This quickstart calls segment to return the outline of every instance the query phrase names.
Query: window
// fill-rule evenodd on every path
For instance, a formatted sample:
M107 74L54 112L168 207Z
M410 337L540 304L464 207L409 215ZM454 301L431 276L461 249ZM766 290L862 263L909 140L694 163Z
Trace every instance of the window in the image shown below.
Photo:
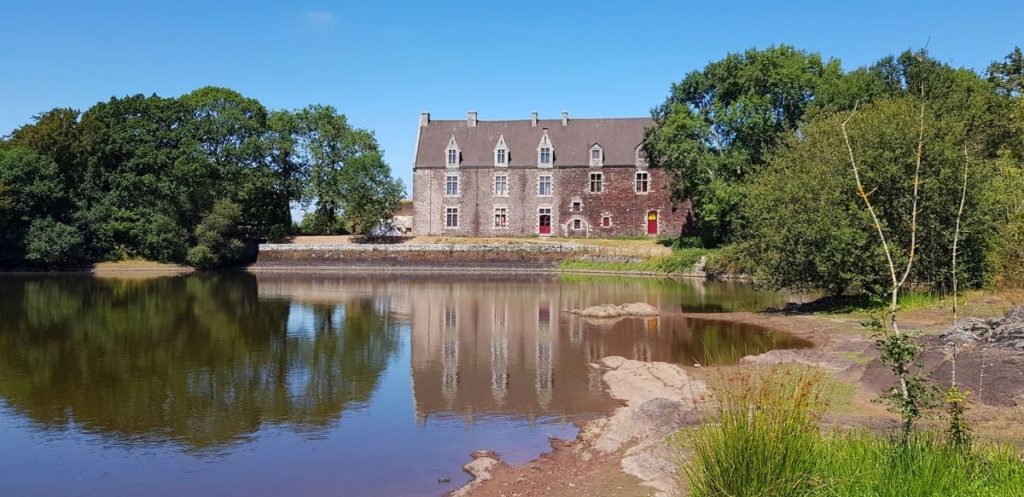
M459 228L459 207L448 207L446 209L445 228Z
M549 175L542 175L538 177L538 196L548 196L552 195L552 177Z
M448 174L446 177L446 196L459 196L459 176L456 174Z
M494 177L494 196L508 196L508 179L507 175L503 174L496 174Z
M642 145L636 148L635 153L635 163L638 168L643 168L647 167L646 153L645 152Z
M611 216L607 215L603 215L602 218L601 222L601 226L607 228L607 227L611 227Z
M509 159L508 148L503 136L504 135L500 135L497 143L494 149L494 166L503 167L508 165Z
M572 224L573 230L577 231L582 230L582 221L579 219L575 219Z
M636 172L635 191L638 193L648 193L649 189L649 176L647 172Z
M448 149L447 154L447 165L456 165L458 162L458 151L454 149Z
M494 210L494 228L508 228L507 219L507 207L496 207Z
M603 150L599 145L595 144L590 150L590 167L601 167L603 164Z
M603 192L603 177L602 173L590 173L589 177L590 179L589 185L589 189L590 193L599 193Z
M550 165L552 161L552 157L551 148L547 147L541 147L539 155L539 163L545 165Z
M591 159L594 160L599 160L601 157L601 153L600 149L593 149L591 152Z
M580 201L572 201L570 210L573 212L578 212L582 211L582 202Z

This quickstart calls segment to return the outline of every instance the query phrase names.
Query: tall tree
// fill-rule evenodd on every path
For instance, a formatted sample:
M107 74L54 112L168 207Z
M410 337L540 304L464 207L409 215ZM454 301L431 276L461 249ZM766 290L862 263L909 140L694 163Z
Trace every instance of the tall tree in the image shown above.
M653 111L655 126L647 131L644 148L651 159L668 170L672 178L674 197L678 200L692 198L700 234L708 245L731 241L739 224L738 209L743 197L740 185L753 173L763 168L767 156L795 129L823 82L837 79L843 74L838 60L823 61L820 55L781 45L762 50L753 49L728 55L725 59L709 64L701 71L690 72L681 82L673 85L669 97Z

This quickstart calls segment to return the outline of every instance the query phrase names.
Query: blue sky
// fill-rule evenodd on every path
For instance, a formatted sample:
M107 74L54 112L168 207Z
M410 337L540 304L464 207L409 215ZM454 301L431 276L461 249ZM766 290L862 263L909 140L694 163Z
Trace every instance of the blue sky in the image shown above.
M233 88L271 108L296 108L312 103L332 104L346 114L354 125L374 130L396 175L409 185L419 112L429 111L434 118L464 118L466 110L478 110L481 119L526 118L533 109L543 117L555 117L564 109L572 116L642 116L665 98L671 83L730 52L784 42L842 60L846 69L867 64L887 54L928 45L932 55L951 64L980 69L1024 42L1024 1L899 2L777 2L589 1L528 2L260 1L90 1L0 0L0 136L27 121L36 113L59 105L84 109L111 96L140 93L176 96L206 84Z

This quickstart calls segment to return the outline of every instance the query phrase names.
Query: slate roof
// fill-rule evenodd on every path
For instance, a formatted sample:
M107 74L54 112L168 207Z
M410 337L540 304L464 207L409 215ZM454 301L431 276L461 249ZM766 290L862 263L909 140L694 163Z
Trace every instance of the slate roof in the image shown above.
M461 151L461 167L484 166L489 167L494 165L493 151L500 136L504 136L509 152L509 167L537 166L537 148L546 127L554 150L554 166L574 166L589 165L589 150L596 142L604 149L604 166L635 165L635 149L642 141L645 128L654 125L651 118L569 118L567 126L563 127L561 119L539 119L536 127L531 127L531 120L512 120L478 121L475 127L469 126L466 120L431 120L427 126L421 126L415 161L416 168L445 167L445 154L448 143L453 133Z

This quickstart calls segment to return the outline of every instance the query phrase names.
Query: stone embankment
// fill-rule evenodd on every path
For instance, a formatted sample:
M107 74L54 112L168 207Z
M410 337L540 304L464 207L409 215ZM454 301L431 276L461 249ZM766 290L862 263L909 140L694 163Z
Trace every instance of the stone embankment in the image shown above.
M520 244L353 244L264 244L260 246L257 262L249 268L256 270L293 269L298 268L365 269L370 268L393 269L427 269L434 270L450 268L494 269L527 268L555 270L564 259L585 257L597 249L587 245L524 243Z

